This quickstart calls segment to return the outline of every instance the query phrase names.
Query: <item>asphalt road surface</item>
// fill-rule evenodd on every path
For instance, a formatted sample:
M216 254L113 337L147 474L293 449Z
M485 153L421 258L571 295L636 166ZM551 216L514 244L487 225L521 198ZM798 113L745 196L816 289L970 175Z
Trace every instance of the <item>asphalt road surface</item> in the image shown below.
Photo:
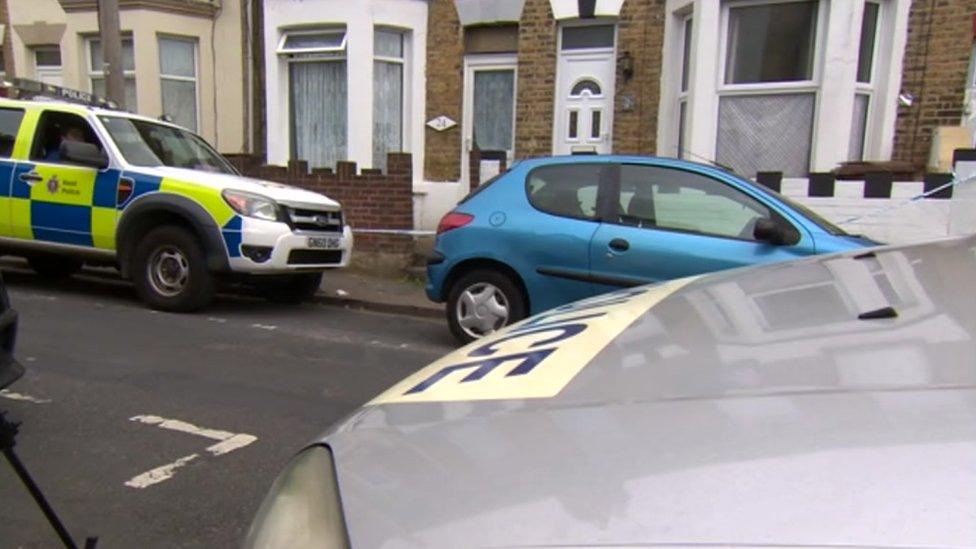
M223 297L209 310L191 316L152 312L136 301L131 287L117 280L85 276L58 283L44 281L25 271L3 271L14 307L21 312L17 356L28 373L0 395L0 409L23 423L16 449L78 542L97 534L100 547L233 547L239 545L260 502L277 473L304 444L383 389L450 350L454 345L442 321L354 311L320 305L282 306L244 297ZM5 462L0 461L0 547L57 547L59 541Z

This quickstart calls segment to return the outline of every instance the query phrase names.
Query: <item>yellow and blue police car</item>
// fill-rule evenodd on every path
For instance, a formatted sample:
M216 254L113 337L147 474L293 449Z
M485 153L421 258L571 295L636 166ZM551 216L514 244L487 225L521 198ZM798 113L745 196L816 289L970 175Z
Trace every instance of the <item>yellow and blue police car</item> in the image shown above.
M344 222L340 205L322 194L244 177L202 138L178 126L115 109L110 103L86 93L19 79L5 89L17 99L0 98L0 253L25 257L38 274L55 277L71 275L86 262L115 264L124 276L131 279L141 299L155 309L190 312L210 303L219 279L243 274L273 300L296 302L311 296L319 286L324 270L348 265L353 245L352 231Z

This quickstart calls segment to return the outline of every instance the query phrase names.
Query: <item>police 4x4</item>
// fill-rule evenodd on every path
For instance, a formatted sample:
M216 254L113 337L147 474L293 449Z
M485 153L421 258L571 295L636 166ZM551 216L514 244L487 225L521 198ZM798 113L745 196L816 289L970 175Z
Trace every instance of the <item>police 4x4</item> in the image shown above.
M199 136L172 124L92 104L98 99L80 92L45 86L60 99L80 97L84 105L61 100L0 99L0 252L26 257L34 270L45 276L66 276L78 270L84 261L115 264L125 277L132 279L139 296L152 308L174 311L191 311L207 305L214 295L217 280L229 274L244 274L273 299L296 302L312 295L319 286L324 269L347 266L353 245L351 230L344 223L339 204L325 196L297 188L245 178Z

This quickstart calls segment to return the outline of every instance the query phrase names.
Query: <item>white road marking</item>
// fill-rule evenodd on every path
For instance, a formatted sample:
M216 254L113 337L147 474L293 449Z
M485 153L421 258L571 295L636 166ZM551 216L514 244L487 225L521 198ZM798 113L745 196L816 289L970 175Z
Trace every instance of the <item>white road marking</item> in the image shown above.
M154 415L136 415L129 420L149 425L154 425L164 429L191 434L220 442L207 447L206 452L215 457L220 456L249 445L257 440L256 436L200 427L188 422L174 419L169 419ZM137 488L144 488L172 478L178 468L200 456L195 453L136 476L125 482L126 486Z
M278 326L272 325L266 325L258 323L254 323L256 324L251 324L251 327L254 328L268 330L276 330Z
M208 317L207 320L212 322L221 323L225 323L227 319L223 318L213 317Z
M6 389L0 390L0 397L9 398L7 399L34 403L37 404L44 404L52 402L50 399L43 399L20 393L13 392Z
M125 482L125 485L134 488L142 489L169 479L175 475L177 469L185 465L200 456L195 453L190 455L182 457L175 461L153 469L136 476Z

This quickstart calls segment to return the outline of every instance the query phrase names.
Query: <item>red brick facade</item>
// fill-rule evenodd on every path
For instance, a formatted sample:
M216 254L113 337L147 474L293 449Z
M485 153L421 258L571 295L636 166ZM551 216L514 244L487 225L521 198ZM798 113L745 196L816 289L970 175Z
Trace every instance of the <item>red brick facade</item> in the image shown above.
M624 3L618 22L617 56L627 52L632 60L633 74L626 79L618 66L613 137L613 153L655 154L664 28L665 0L629 0ZM553 150L553 123L558 53L557 49L559 26L553 17L549 0L526 0L518 26L518 56L515 137L515 157L520 158L550 155ZM427 118L445 115L459 122L459 126L443 132L426 129L425 179L433 181L457 181L460 176L461 126L463 91L464 28L460 25L454 0L432 0L429 9L427 92Z
M976 0L913 0L911 8L901 90L914 96L913 105L899 107L894 146L894 159L909 161L919 170L924 168L929 156L933 131L937 126L959 126L963 114L966 79L973 43L973 16L976 12Z
M376 170L363 169L357 176L357 165L352 162L339 162L335 173L328 169L314 169L310 174L304 161L293 161L286 167L261 165L256 157L240 155L229 158L246 176L292 185L322 193L341 203L347 222L355 229L413 230L413 212L411 155L402 153L391 153L388 157L388 174L383 174ZM357 233L355 243L356 251L407 254L412 252L412 239L409 235L369 234Z

